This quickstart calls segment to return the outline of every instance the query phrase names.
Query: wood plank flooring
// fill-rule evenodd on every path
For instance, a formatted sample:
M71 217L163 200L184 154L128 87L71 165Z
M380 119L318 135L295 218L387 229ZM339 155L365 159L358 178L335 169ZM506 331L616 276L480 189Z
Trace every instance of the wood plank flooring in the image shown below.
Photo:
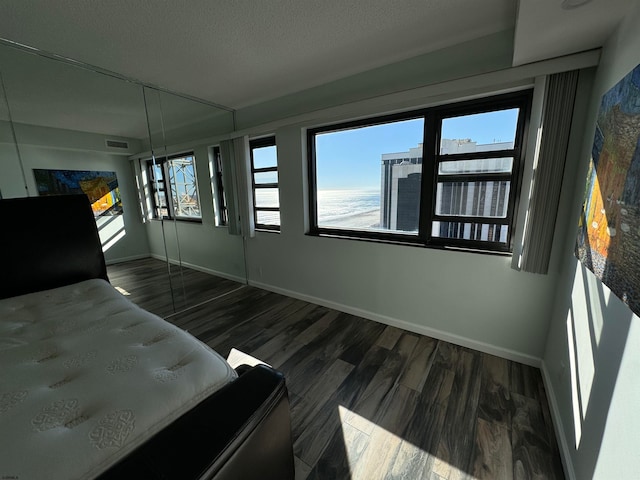
M167 266L156 260L148 259L108 267L111 284L127 291L131 300L190 332L227 358L232 347L284 372L290 397L297 479L408 479L449 480L460 479L564 479L563 472L540 372L535 368L291 298L186 269L182 272L187 295L179 298L181 310L175 314L162 276Z
M236 282L191 269L174 265L168 265L164 262L150 258L115 264L108 266L108 275L112 284L117 287L130 300L148 310L164 318L169 315L233 290L242 286Z

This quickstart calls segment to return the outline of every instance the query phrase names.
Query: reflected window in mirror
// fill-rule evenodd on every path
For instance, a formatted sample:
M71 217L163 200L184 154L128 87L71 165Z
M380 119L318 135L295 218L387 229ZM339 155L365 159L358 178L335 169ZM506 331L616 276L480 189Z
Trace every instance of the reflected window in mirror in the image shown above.
M251 170L255 226L256 230L280 231L279 187L278 181L277 153L275 136L250 140Z
M214 146L212 149L212 158L210 164L210 174L212 185L214 202L214 206L216 226L226 226L228 222L227 204L223 182L223 168L221 155L219 146Z
M197 188L197 178L195 164L195 157L192 151L188 153L148 161L147 163L150 179L151 199L153 203L154 218L159 218L182 220L201 221L201 212Z

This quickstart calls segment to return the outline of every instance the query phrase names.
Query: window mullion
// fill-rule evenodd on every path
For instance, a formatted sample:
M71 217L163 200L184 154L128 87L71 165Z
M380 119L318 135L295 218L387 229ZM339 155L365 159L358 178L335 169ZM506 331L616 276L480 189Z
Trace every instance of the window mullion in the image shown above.
M437 168L436 155L437 145L439 144L440 120L432 113L425 114L423 142L422 179L420 209L419 232L419 238L426 244L430 243L432 232L432 218L435 212Z
M160 163L163 174L162 182L163 182L165 201L167 208L168 218L172 219L175 218L175 214L173 202L173 185L171 184L170 169L170 161L165 158Z

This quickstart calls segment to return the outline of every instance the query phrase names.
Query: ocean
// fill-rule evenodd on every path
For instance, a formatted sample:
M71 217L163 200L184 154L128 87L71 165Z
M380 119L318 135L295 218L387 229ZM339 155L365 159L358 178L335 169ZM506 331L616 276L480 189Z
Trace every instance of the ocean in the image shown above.
M318 215L318 226L324 227L367 229L377 229L380 221L380 190L336 190L319 190L317 199ZM276 191L258 190L258 206L277 206L278 202L275 196ZM266 223L274 223L279 224L279 212L262 212L259 221Z
M380 190L319 190L317 199L318 217L318 227L354 228L359 229L366 228L378 228L380 220Z

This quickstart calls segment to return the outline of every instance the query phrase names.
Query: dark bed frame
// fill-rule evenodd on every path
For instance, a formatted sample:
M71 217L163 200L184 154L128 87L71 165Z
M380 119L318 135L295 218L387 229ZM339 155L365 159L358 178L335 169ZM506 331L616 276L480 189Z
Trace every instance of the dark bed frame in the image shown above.
M294 478L294 469L288 396L283 375L274 369L261 365L254 367L238 367L239 377L206 399L156 435L99 477L101 480L131 478L158 479L285 480ZM109 280L94 217L87 197L83 195L64 195L0 200L0 220L2 227L0 238L0 251L3 258L0 269L0 299L58 287L94 278Z

